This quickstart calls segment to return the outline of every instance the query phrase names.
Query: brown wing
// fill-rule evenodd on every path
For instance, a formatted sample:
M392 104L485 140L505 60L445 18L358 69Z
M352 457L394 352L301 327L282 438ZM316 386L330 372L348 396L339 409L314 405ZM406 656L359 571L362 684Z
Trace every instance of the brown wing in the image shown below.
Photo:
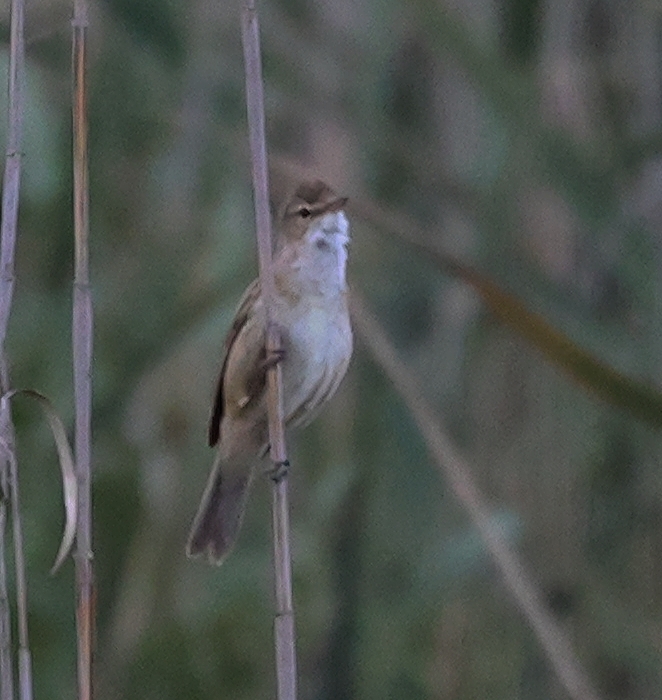
M246 290L240 302L231 327L224 344L224 358L217 384L208 431L208 441L210 446L215 446L219 440L221 423L224 413L224 387L226 371L230 354L237 338L249 319L251 312L260 293L259 280L255 279ZM256 380L249 383L248 388L250 392L249 399L254 395L258 395L263 390L264 378L260 387L260 382Z

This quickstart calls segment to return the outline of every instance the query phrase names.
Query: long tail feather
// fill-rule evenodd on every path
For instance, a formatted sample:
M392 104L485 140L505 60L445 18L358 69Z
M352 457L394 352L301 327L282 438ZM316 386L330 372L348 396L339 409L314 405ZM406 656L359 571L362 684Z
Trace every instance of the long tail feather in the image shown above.
M186 550L189 557L205 556L210 563L220 565L231 551L236 541L243 517L247 497L252 480L252 466L248 465L240 470L234 463L230 469L218 456L212 471L191 529Z

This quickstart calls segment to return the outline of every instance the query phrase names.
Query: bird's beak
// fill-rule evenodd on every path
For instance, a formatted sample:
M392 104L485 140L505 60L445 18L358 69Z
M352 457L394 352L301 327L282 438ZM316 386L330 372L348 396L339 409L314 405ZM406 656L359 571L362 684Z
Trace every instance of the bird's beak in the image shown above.
M336 212L344 208L348 200L348 197L342 197L333 201L326 206L324 213Z

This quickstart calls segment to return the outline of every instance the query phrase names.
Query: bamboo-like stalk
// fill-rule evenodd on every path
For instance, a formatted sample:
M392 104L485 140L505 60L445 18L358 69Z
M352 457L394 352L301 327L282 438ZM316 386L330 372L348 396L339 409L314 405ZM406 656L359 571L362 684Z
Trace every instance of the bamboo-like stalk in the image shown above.
M5 540L7 520L7 500L5 496L8 492L6 458L2 457L3 466L0 472L0 481L3 494L0 504L0 700L14 700L14 688L11 652L11 624L10 605L7 587L6 552Z
M294 617L292 595L287 472L281 468L287 461L283 422L281 369L277 364L268 371L268 411L270 456L279 477L272 480L272 505L276 614L274 625L277 690L277 700L295 700L297 691ZM258 17L254 0L246 0L242 16L242 40L244 51L246 82L246 95L259 258L261 292L266 310L267 352L276 352L280 347L280 334L271 320L275 290L272 263L271 224L268 197L268 175L265 132L264 103Z
M18 664L19 698L23 700L32 700L33 695L32 674L32 661L29 643L28 619L27 581L24 554L22 524L18 483L18 466L15 449L13 424L7 408L9 422L3 426L5 434L9 439L8 448L10 500L15 564L18 630ZM2 367L3 386L9 385L7 368Z
M6 336L13 298L15 261L22 161L22 131L25 41L24 36L24 0L11 0L10 55L8 85L9 103L7 141L2 199L2 222L0 248L0 389L3 395L9 388L9 377L5 346ZM5 565L5 527L7 520L7 498L11 507L16 580L19 653L18 671L19 675L19 695L22 700L30 700L32 696L31 657L28 640L27 603L27 584L24 559L22 526L20 514L16 456L14 446L14 430L8 400L3 400L0 404L0 435L5 447L0 475L3 497L0 503L0 530L2 562L0 566L0 635L0 697L4 700L14 698L14 688L11 653L11 629Z
M542 596L514 550L494 527L489 507L476 485L469 467L456 451L451 441L445 434L439 420L427 402L414 376L399 359L387 336L361 297L355 293L352 298L352 312L355 328L368 346L374 359L383 370L406 405L428 447L429 451L453 492L469 515L506 586L538 640L560 682L573 700L600 700L574 652L569 637L544 606Z
M94 578L92 558L91 449L91 406L92 392L91 379L93 314L89 280L89 208L88 161L87 86L86 82L88 13L86 0L75 0L72 30L73 92L73 164L75 259L72 336L75 408L75 457L79 494L76 539L76 561L78 673L78 700L91 700L93 693L93 654L95 619L94 600Z

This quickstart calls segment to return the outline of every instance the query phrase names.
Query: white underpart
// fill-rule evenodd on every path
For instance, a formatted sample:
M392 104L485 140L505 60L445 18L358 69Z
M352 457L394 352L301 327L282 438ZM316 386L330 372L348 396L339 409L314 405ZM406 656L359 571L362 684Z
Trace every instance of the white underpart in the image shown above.
M288 388L283 397L285 415L297 424L304 423L310 418L308 410L319 406L332 394L344 374L352 350L352 335L346 308L346 278L347 246L349 242L349 223L343 211L328 213L311 223L299 245L294 260L286 255L281 261L286 265L292 288L299 293L288 299L278 297L283 302L276 305L274 320L287 330L286 357L282 365L283 385Z
M349 242L349 223L344 211L326 213L317 223L309 235L310 245L314 247L313 254L317 259L322 274L329 274L329 263L333 266L332 274L336 277L335 281L339 288L345 288L345 274L347 259L347 246ZM317 246L321 243L325 244L321 249Z

